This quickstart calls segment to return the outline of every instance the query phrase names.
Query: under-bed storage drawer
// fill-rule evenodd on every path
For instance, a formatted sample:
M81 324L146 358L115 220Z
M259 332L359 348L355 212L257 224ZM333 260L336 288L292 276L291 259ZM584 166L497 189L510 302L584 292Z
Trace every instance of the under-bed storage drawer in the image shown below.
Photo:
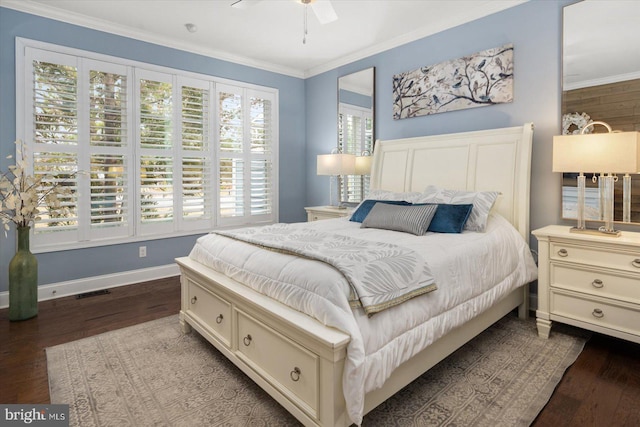
M236 310L238 333L237 351L242 359L269 382L275 382L281 385L279 388L290 393L289 399L295 402L303 410L314 418L318 418L319 394L319 357L276 331L266 326L242 311Z
M231 347L231 304L225 300L206 289L190 279L188 279L188 305L187 309L196 317L202 320L206 327L227 346Z

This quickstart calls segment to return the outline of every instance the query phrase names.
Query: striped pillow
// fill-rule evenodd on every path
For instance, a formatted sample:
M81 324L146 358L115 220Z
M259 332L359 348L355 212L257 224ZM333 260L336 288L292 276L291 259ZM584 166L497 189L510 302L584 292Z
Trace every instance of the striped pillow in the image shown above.
M360 228L376 228L410 233L420 236L425 235L432 219L437 209L437 205L419 205L407 206L376 203L371 210L362 223Z

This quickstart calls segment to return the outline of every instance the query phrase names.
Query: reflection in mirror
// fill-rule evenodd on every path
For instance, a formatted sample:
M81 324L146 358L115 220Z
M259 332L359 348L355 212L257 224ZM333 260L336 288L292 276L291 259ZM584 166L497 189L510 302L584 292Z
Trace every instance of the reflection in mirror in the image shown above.
M365 153L369 155L373 154L374 132L374 114L375 98L374 93L375 69L373 67L338 78L338 149L342 152L359 156ZM347 175L340 183L340 201L344 203L359 203L368 192L369 180L369 175Z
M607 122L614 130L627 131L640 131L640 41L640 28L637 24L637 18L640 14L640 2L620 0L600 1L587 0L564 7L563 20L563 95L562 100L563 134L577 133L590 120ZM564 173L562 186L563 218L575 220L577 209L576 174ZM602 213L600 197L601 193L597 183L593 183L588 174L585 198L585 219L590 220L602 220ZM630 219L625 218L625 222L640 223L640 175L632 175L631 192L631 210ZM618 178L614 192L614 221L623 221L623 202L622 177ZM595 132L607 132L601 127L594 127Z

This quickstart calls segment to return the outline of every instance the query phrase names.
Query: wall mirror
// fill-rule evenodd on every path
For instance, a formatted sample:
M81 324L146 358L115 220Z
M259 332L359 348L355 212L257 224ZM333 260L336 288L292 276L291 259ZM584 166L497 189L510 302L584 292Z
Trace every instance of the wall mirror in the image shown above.
M627 131L640 131L640 28L637 24L637 18L640 14L640 2L619 0L601 1L586 0L565 7L563 11L563 92L562 97L563 133L575 133L589 120L607 122L614 130ZM562 187L562 218L575 220L577 203L576 174L564 173ZM601 220L600 190L587 174L587 186L585 198L585 219L590 220ZM640 175L632 175L631 194L631 220L624 222L640 223ZM622 223L622 176L615 185L614 220ZM594 132L606 132L606 128L595 126Z
M372 155L374 140L375 74L375 67L365 69L338 78L338 118L337 122L338 130L338 148L341 152L353 154L359 156L363 154ZM340 180L340 202L345 203L359 203L368 192L369 178L367 174L361 175L349 175Z

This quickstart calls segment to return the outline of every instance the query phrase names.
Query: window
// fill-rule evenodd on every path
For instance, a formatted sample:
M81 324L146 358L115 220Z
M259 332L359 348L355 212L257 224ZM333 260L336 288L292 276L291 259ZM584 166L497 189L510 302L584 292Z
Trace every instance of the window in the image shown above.
M220 174L219 215L220 224L235 224L239 222L246 222L247 218L264 219L271 217L273 210L273 172L271 159L274 155L273 130L273 97L250 90L228 85L218 85L217 96L219 107L219 133L218 158Z
M34 249L42 250L89 246L179 235L207 231L215 227L275 222L277 218L277 183L274 172L277 168L277 90L213 79L209 77L21 39L24 55L16 70L26 76L18 84L18 98L24 100L18 133L28 148L35 174L46 176L48 181L71 187L70 196L62 202L67 208L62 216L42 208L32 236Z
M369 155L373 152L373 123L371 110L351 105L340 104L339 109L339 140L338 149L343 153L353 154L358 156L367 151ZM358 203L368 194L370 178L368 175L346 175L341 183L340 190L341 201L354 203Z

